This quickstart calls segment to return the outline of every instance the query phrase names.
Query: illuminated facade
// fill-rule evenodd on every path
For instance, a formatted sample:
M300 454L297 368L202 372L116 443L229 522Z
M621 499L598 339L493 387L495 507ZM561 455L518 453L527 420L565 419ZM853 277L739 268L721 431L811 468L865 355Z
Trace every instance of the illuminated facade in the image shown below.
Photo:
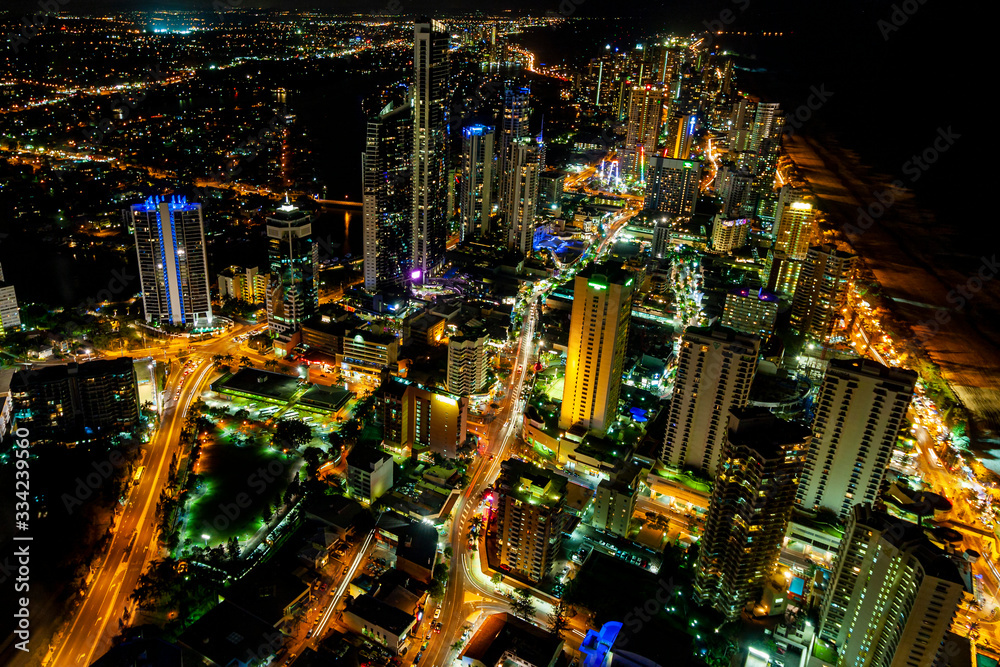
M461 185L460 202L462 239L473 238L489 232L490 218L492 211L496 172L494 147L495 130L492 126L475 125L463 128L463 143L461 161Z
M820 613L820 636L835 643L838 653L836 667L930 667L948 662L942 651L945 638L969 584L962 572L968 563L959 564L929 540L923 528L874 510L866 503L854 507L848 517L846 532L834 563L834 571Z
M778 300L777 296L762 289L755 290L743 288L731 291L726 297L722 319L722 325L743 333L758 335L765 339L773 332L778 310Z
M514 145L523 139L529 138L530 87L524 86L517 86L508 81L504 90L504 102L498 158L498 203L502 211L507 211L508 205L507 198L512 189L511 181L514 175L511 164L516 160Z
M795 290L792 306L791 327L809 338L825 341L834 333L838 319L842 318L856 263L856 256L839 250L830 245L811 247L802 266Z
M504 207L507 230L507 247L526 255L532 252L539 194L541 170L543 166L540 154L540 145L534 139L524 138L515 141L510 150L507 182L509 189L504 199Z
M277 335L287 334L299 330L304 322L314 316L319 304L319 274L318 246L312 235L312 215L286 203L267 219L266 228L270 268L270 280L266 296L266 308L269 328Z
M21 323L19 309L14 286L4 284L4 277L2 267L0 267L0 336L4 335L5 331L15 331L21 329Z
M712 248L716 251L722 253L729 253L746 245L748 238L751 220L745 218L735 219L723 219L721 214L714 219L712 229Z
M626 142L626 151L632 155L631 170L633 177L639 179L646 166L645 160L656 153L663 117L664 92L662 87L651 85L633 87L630 92Z
M564 510L567 479L522 460L508 459L502 463L502 470L496 486L498 492L497 533L496 548L501 567L531 582L540 582L556 560L560 557L563 528L568 516Z
M604 432L615 422L622 379L634 287L634 275L619 264L590 265L575 277L574 290L563 398L558 426L564 430L580 425L590 431Z
M201 204L187 202L183 197L174 196L169 199L159 196L148 198L145 203L133 205L130 210L135 239L146 322L178 326L199 327L211 326L213 321Z
M389 378L385 392L383 419L385 426L385 447L399 454L416 456L422 453L437 453L454 458L458 448L465 444L467 434L468 398L457 396L442 390L434 390L397 378Z
M765 408L736 408L729 413L726 439L714 479L704 534L700 541L694 586L696 599L713 605L730 619L737 617L746 603L757 599L776 564L795 501L795 495L811 435L807 427L780 420Z
M701 162L653 156L648 159L644 205L646 210L668 213L680 218L689 218L693 215L699 191L702 169Z
M678 362L661 460L666 464L678 468L693 468L710 477L714 475L725 443L727 421L730 409L745 407L757 365L760 339L754 335L740 333L731 329L716 327L688 327L680 339Z
M873 503L877 497L898 435L911 402L917 375L912 371L885 367L873 360L831 360L816 399L813 426L814 440L810 449L798 494L798 502L806 511L815 511L823 506L845 519L853 506L859 503Z
M483 335L453 336L448 340L448 388L451 393L461 396L481 393L486 389L488 364L487 345L490 337Z
M412 167L412 107L408 104L396 109L388 106L377 116L368 121L365 151L363 157L364 284L366 289L372 291L403 282L408 277L407 270L411 259L410 252L413 197L411 189Z
M448 54L449 35L442 24L436 22L415 24L414 31L413 135L412 182L412 208L411 277L420 278L436 271L443 261L447 237L447 191L449 71Z
M791 260L805 260L812 239L817 232L815 217L817 213L814 197L808 191L784 185L779 193L775 215L773 250L784 252Z
M232 266L219 273L217 279L220 298L224 300L228 298L240 300L252 304L264 304L266 300L266 294L269 281L269 274L261 274L257 267L244 268L237 266Z

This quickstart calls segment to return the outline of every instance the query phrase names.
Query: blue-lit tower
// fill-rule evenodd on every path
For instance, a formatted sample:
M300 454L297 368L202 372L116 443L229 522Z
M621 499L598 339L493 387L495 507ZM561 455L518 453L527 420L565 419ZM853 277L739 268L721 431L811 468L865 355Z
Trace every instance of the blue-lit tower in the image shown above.
M155 324L168 324L194 328L211 326L213 321L201 205L175 195L169 198L162 196L150 197L145 202L131 206L131 217L134 231L146 321Z

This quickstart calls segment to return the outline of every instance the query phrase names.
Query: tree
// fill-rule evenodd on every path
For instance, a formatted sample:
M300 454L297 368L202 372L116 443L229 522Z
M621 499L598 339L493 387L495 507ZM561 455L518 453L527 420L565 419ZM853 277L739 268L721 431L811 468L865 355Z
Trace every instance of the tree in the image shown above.
M495 572L491 578L491 582L496 586L498 586L502 583L503 579L503 575L499 572Z
M525 589L516 589L511 597L511 605L513 613L518 617L529 622L532 619L535 613L534 601L529 590Z
M552 631L559 636L565 630L568 625L568 621L566 615L566 610L562 601L559 601L549 616L549 622L552 627Z
M300 447L308 443L312 440L313 435L311 427L307 424L299 420L291 419L280 419L276 426L273 438L275 442L286 443L295 448Z
M310 478L316 478L321 461L324 456L324 453L322 449L318 447L306 447L301 454L306 464L306 471Z
M253 366L253 364L249 357L245 356L241 356L239 359L239 365L245 368L249 368Z
M276 359L268 358L263 363L264 368L269 370L273 370L278 367L279 363Z

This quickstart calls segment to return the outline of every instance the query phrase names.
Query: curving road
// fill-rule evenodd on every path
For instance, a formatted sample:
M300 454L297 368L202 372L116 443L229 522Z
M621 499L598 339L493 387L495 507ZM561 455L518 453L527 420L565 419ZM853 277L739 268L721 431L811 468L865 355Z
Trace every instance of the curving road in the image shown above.
M53 646L42 663L56 667L85 667L111 647L111 640L119 631L118 622L128 605L128 598L149 561L159 556L157 537L156 503L167 482L170 459L176 453L180 459L179 438L190 402L198 397L211 378L213 367L211 356L227 349L234 337L251 330L251 326L236 326L220 338L195 344L192 348L197 365L189 375L173 372L166 383L164 410L158 427L146 447L143 462L145 470L137 485L129 491L124 509L119 512L112 528L112 540L101 565L95 572L70 625L54 638Z

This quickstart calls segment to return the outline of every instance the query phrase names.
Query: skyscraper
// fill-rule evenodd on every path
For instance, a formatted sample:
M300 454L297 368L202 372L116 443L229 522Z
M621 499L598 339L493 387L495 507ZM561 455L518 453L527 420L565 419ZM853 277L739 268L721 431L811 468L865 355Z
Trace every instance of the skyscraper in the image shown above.
M488 364L487 345L490 339L484 332L471 335L463 336L450 336L448 344L448 391L460 396L480 393L486 388Z
M623 370L623 364L627 346L634 276L621 265L611 263L604 265L590 265L575 277L564 389L559 422L559 428L568 429L579 425L591 431L605 432L616 420Z
M520 138L511 145L507 167L507 181L509 189L504 199L505 222L507 229L507 247L526 255L532 252L535 223L537 212L542 164L540 153L540 145L532 138Z
M448 93L448 50L449 36L442 25L435 21L428 23L416 23L414 29L413 139L412 180L413 214L411 252L411 275L425 276L435 271L443 261L447 237Z
M735 618L746 603L756 599L776 565L793 507L800 474L811 436L807 427L780 420L765 408L737 408L730 411L725 443L715 475L704 535L700 541L694 588L696 596L703 602L709 602L729 618Z
M836 249L832 244L810 248L805 260L795 289L791 320L792 328L809 337L825 342L832 334L846 304L857 256Z
M778 310L778 300L777 296L763 289L752 289L742 288L734 290L726 295L723 312L722 325L741 332L758 335L765 339L773 332Z
M745 334L720 326L687 328L681 338L676 372L662 457L664 463L679 468L693 468L710 477L715 474L726 437L726 422L731 409L744 407L757 366L760 339L756 335Z
M132 357L121 357L114 359L100 360L79 364L73 363L14 373L10 388L15 407L14 415L19 425L30 430L32 445L53 442L60 442L72 445L102 441L109 442L121 437L135 437L141 427L136 373Z
M497 533L496 550L500 562L515 574L532 582L540 582L560 554L564 522L569 518L564 509L567 487L567 478L517 459L507 459L502 464L501 473L496 486L498 493Z
M492 209L496 175L494 145L496 129L491 126L474 125L463 128L463 142L461 160L461 184L460 207L462 222L462 238L473 238L488 233Z
M697 124L697 117L693 114L685 114L671 121L671 125L668 137L668 145L671 148L670 157L677 159L687 160L691 157L694 141L694 134Z
M860 503L872 503L877 497L893 448L912 398L917 375L913 371L886 367L870 359L832 360L829 364L816 400L813 427L814 438L807 459L798 494L798 502L805 510L812 511L824 507L846 518L853 506Z
M649 158L646 179L644 206L646 210L669 213L679 218L686 219L693 215L699 191L701 176L701 162L675 159L657 155Z
M748 171L735 168L731 165L724 165L719 170L716 177L716 189L722 201L722 209L721 214L726 217L738 217L752 212L752 206L747 206L751 196L751 187L755 177Z
M809 191L786 185L780 191L775 213L774 236L774 249L785 253L791 260L804 260L816 231L816 215L815 200Z
M303 323L314 315L319 304L319 275L318 246L312 235L312 215L286 202L267 220L266 229L268 241L270 272L270 281L265 300L269 327L273 333L280 335L289 334L299 329Z
M507 210L507 198L512 189L511 182L513 175L511 164L515 161L515 144L529 135L530 88L526 86L517 86L508 80L504 90L504 103L497 166L499 175L498 190L498 200L501 210Z
M626 139L626 150L631 156L631 172L634 178L640 178L646 167L646 160L655 154L662 126L664 92L662 87L649 84L643 86L634 86L630 91L629 112Z
M185 198L174 195L169 199L162 196L150 197L144 203L133 205L130 210L136 245L146 322L194 327L210 326L213 321L201 205L187 202Z
M374 290L405 281L411 257L410 244L412 240L413 202L411 189L412 167L412 108L409 104L393 109L391 103L367 123L366 149L363 158L364 276L366 289Z
M969 583L954 560L928 539L923 528L874 510L867 502L853 507L848 516L847 527L834 563L834 570L820 613L820 636L834 642L838 652L836 667L930 667L944 663L939 658L943 642Z
M0 266L0 336L3 336L6 331L12 331L21 329L19 309L14 286L9 284L5 284L2 266Z

